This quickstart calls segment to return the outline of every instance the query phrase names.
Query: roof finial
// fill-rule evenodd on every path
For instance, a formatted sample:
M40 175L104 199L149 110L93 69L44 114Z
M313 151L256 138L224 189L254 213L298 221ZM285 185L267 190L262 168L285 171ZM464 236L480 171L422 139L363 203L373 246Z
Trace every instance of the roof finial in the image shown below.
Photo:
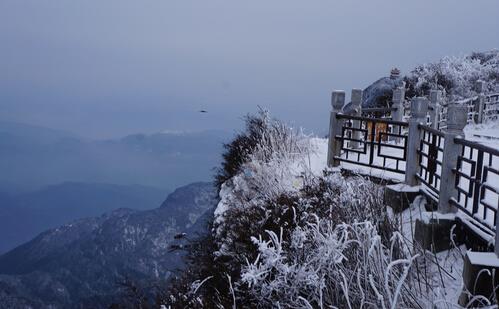
M396 68L393 68L390 72L390 79L395 79L399 78L400 74L400 70L399 69L395 67Z

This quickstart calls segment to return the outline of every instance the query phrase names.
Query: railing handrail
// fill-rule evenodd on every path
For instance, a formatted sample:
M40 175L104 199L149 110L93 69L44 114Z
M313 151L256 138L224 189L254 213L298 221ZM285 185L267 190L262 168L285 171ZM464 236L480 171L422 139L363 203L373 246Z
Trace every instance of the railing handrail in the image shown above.
M376 107L372 108L362 108L362 112L384 112L395 111L399 109L396 107Z
M342 119L362 120L365 121L375 121L377 122L390 124L404 126L408 126L408 122L400 121L395 121L390 119L378 118L367 117L361 116L351 115L347 115L342 113L338 113L336 117Z
M473 141L467 140L464 138L460 137L456 137L455 139L454 137L454 142L461 145L470 147L484 152L489 153L495 156L499 156L499 149L493 148Z
M444 133L441 131L430 127L430 126L422 124L419 124L418 127L419 129L429 131L431 133L441 137L444 137Z

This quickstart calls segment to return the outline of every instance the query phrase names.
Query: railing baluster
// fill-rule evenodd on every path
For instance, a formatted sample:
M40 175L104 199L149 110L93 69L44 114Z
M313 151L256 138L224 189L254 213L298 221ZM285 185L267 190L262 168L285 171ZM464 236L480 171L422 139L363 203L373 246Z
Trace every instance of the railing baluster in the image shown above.
M478 211L479 204L480 200L480 189L482 180L483 158L483 152L482 150L478 150L478 155L477 157L474 181L473 200L473 214L477 213ZM484 210L484 216L486 212ZM485 220L485 215L484 218Z
M330 115L329 140L328 151L328 155L327 162L328 166L333 167L339 166L340 162L334 158L340 156L341 156L341 151L343 140L338 140L336 136L342 134L343 119L338 118L345 101L345 92L336 90L332 92L331 101L332 109Z
M370 142L371 142L370 146L370 150L369 165L372 165L374 160L374 151L376 135L376 128L377 122L373 121L372 123L371 132L371 138Z

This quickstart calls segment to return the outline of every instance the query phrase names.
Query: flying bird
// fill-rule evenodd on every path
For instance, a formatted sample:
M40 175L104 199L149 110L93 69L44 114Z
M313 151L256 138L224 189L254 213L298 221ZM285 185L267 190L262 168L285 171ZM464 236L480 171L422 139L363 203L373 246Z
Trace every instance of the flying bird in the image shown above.
M198 112L203 113L207 113L207 111L205 110L201 110Z

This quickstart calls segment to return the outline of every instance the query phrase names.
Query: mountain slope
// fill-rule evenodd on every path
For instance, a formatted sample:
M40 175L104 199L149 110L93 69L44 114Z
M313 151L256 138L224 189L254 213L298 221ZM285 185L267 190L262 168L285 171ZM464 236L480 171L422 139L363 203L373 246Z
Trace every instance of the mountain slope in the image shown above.
M5 254L0 257L0 303L21 304L29 299L34 304L43 304L43 308L53 304L57 308L81 305L89 307L106 307L120 292L117 282L122 281L127 277L139 282L163 281L167 279L172 270L181 266L181 252L169 252L168 247L173 241L173 236L179 232L190 229L192 233L197 232L191 229L202 215L217 204L217 196L211 184L205 183L196 183L178 189L168 197L159 208L143 211L120 209L99 217L83 219L43 233L31 241Z
M118 208L151 209L160 204L166 194L165 190L137 185L124 186L107 184L95 183L66 182L61 184L49 186L33 192L14 195L0 194L0 253L13 248L15 246L27 241L46 229L55 227L70 221L87 217L97 216Z

